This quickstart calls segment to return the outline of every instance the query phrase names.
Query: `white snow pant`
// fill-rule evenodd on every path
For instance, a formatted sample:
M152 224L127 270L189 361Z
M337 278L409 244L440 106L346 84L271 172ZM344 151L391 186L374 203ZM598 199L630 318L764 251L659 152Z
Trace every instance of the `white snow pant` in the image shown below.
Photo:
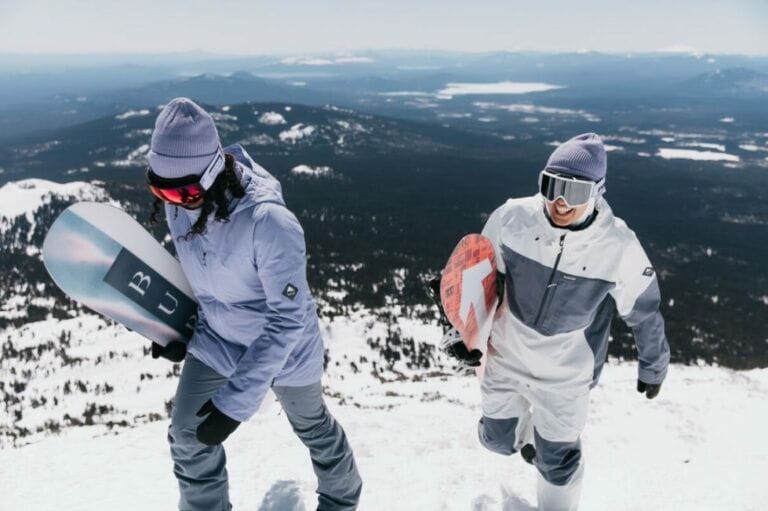
M575 392L555 392L535 387L498 374L492 370L485 373L481 388L483 417L479 420L478 431L480 441L488 450L505 455L511 455L527 443L534 443L536 450L534 464L538 470L537 483L538 509L542 511L576 511L578 506L584 469L581 453L580 436L586 421L589 398L589 389Z

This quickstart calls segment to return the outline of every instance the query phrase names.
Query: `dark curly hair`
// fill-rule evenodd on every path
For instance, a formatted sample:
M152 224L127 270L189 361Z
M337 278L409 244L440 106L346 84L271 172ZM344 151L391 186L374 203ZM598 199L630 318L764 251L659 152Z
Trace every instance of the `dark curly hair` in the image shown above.
M236 162L234 156L230 154L225 154L225 167L205 194L200 216L192 226L187 234L181 237L186 240L191 236L198 235L205 233L209 216L213 211L215 220L225 223L229 221L230 211L229 204L232 198L242 198L245 194L245 190L241 184L236 167ZM160 211L163 209L164 202L157 197L153 203L149 220L150 224L157 224Z

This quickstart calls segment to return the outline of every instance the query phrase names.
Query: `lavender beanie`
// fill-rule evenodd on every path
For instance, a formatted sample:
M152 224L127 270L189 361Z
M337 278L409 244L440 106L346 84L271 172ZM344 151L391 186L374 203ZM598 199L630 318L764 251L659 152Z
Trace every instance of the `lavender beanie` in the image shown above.
M606 152L600 137L593 133L586 133L574 137L562 144L553 151L545 168L553 171L597 182L606 177L607 159Z
M176 98L167 104L157 118L151 140L149 162L153 172L163 178L173 179L189 175L200 175L217 154L220 146L219 136L212 117L196 103L187 98Z

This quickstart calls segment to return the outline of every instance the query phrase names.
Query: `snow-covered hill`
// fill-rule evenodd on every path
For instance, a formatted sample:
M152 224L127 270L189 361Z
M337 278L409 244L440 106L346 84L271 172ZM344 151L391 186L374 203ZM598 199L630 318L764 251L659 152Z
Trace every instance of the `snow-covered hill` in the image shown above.
M6 230L12 222L20 216L24 216L30 224L33 224L33 213L45 204L49 204L53 198L75 200L103 201L108 199L106 192L99 186L103 183L75 181L66 183L59 183L42 179L31 178L7 183L0 188L0 232Z
M168 403L174 392L179 367L146 356L146 341L93 315L60 321L52 319L27 325L19 332L3 331L4 353L0 365L3 386L9 391L0 421L30 430L13 448L7 435L0 453L0 481L5 481L0 509L75 510L172 509L177 492L165 441ZM338 318L323 324L329 357L325 383L328 402L349 433L365 482L361 511L398 510L532 510L535 504L535 472L517 456L505 458L485 451L476 440L476 421L480 415L478 383L474 377L457 375L428 349L440 336L438 327L407 320L388 327L362 312L351 318ZM636 371L634 363L609 362L600 386L593 390L590 419L583 438L587 467L582 510L760 510L768 497L764 477L768 470L768 444L764 440L768 408L768 369L740 372L714 367L672 367L659 399L648 401L634 390ZM289 511L314 509L314 478L308 458L276 405L240 428L228 442L233 501L237 510ZM388 356L374 347L395 330L425 343L421 350L437 363L430 370L415 368L403 357ZM16 356L7 354L10 342Z

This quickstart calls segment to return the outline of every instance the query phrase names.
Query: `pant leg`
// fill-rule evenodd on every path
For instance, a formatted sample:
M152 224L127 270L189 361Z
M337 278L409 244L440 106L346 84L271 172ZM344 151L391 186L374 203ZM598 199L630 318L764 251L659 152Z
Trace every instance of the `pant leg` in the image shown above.
M311 385L295 387L277 386L273 389L295 433L309 450L315 473L318 479L318 511L351 511L356 509L362 489L362 481L356 466L352 450L341 426L329 412L323 400L322 386L319 382Z
M489 450L504 455L510 455L516 452L526 443L530 442L531 405L527 399L518 391L516 383L509 379L488 371L482 381L481 388L481 402L483 414L478 424L478 437L482 445Z
M171 454L174 464L174 473L178 481L180 493L179 507L180 511L222 511L230 509L228 489L228 477L226 469L226 458L223 446L207 446L196 439L196 428L203 419L196 416L197 410L228 380L189 354L185 361L173 403L171 424L168 433Z
M582 392L568 393L545 391L532 391L534 403L533 420L536 455L534 463L538 470L537 479L537 488L538 506L541 511L577 511L579 503L584 470L581 448L580 436L585 424L589 400L589 393L586 389Z

